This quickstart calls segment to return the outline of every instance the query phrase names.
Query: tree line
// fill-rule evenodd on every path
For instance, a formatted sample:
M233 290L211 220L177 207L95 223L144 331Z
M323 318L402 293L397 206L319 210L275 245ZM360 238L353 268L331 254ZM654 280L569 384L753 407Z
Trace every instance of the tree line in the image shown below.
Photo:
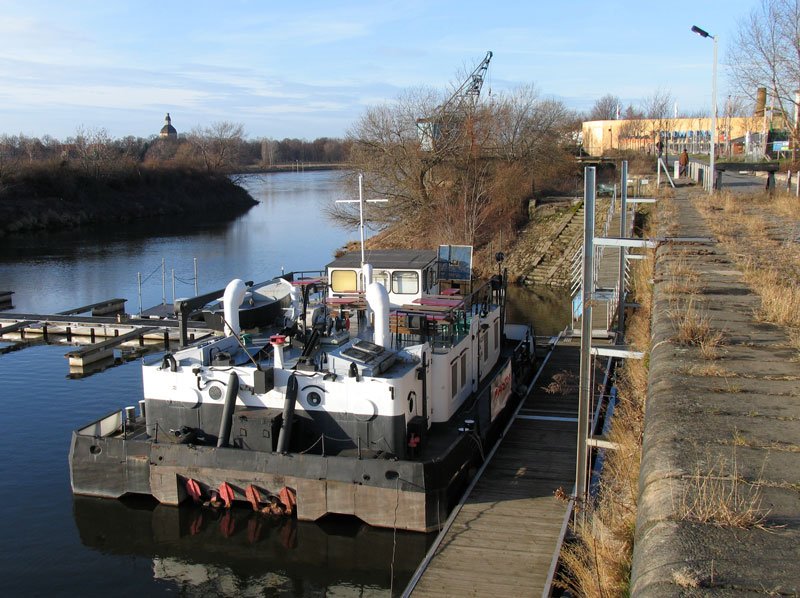
M48 167L70 168L93 177L109 177L141 167L166 167L202 170L211 173L229 173L301 162L306 163L339 164L347 161L350 144L347 140L324 137L310 141L298 139L246 139L243 125L224 121L196 128L178 138L142 137L129 136L115 139L104 129L78 128L75 135L62 140L46 135L40 138L24 135L0 135L0 186L16 173L26 169Z

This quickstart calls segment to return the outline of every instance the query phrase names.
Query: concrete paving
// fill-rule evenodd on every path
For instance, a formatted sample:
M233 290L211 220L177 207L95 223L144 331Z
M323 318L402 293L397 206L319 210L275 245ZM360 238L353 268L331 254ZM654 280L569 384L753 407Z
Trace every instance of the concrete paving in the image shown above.
M715 241L689 244L665 243L657 251L654 313L638 515L635 538L630 595L651 597L698 596L800 595L800 363L784 328L754 320L754 311L761 301L743 280L742 274L721 245ZM698 346L683 346L676 341L677 323L686 312L689 297L674 294L673 271L697 272L699 289L691 305L724 336L715 359L704 359ZM708 198L701 190L683 185L676 190L674 202L677 208L671 236L714 238L697 206ZM763 179L734 176L735 188L755 190L763 185Z

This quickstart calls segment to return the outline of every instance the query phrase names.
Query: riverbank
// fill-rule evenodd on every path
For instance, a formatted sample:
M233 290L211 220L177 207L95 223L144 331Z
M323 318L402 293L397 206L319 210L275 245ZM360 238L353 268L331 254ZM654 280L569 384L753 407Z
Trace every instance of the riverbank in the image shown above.
M698 189L679 188L673 199L660 200L658 211L669 211L668 226L659 235L697 238L692 243L665 243L657 249L649 382L630 593L637 596L716 595L797 595L800 590L796 570L800 552L800 408L798 351L797 276L798 250L794 241L798 224L796 198L718 193L712 198Z
M219 219L229 219L245 212L257 203L245 190L225 175L182 169L158 169L142 167L102 176L93 176L67 166L43 165L26 169L4 179L0 192L0 236L15 233L32 233L68 229L82 226L119 224L162 217L190 218L197 215L213 213Z

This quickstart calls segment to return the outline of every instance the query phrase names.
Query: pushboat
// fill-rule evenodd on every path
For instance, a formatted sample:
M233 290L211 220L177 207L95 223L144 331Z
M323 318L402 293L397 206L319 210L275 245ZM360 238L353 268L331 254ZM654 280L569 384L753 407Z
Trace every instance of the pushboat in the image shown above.
M143 394L138 406L117 410L72 432L69 461L73 493L114 499L130 494L151 495L163 504L176 505L191 498L199 502L221 497L225 503L248 500L257 510L266 496L300 520L315 521L329 514L352 515L373 526L427 532L439 529L485 453L497 438L534 370L535 336L530 325L505 323L506 277L503 271L482 282L472 280L471 247L446 245L436 250L391 250L344 254L318 273L286 274L291 300L279 325L243 335L238 311L247 291L242 280L234 280L225 288L225 335L189 345L165 354L145 357L142 362Z

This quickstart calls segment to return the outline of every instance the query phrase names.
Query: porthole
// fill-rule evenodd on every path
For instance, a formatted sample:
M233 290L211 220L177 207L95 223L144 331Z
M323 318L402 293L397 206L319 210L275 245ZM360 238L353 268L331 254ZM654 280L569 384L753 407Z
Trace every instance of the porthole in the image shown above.
M320 394L314 391L310 391L307 396L307 401L310 406L315 407L320 406L322 399Z
M209 394L210 398L214 400L218 400L222 398L222 390L219 386L213 385L215 386L211 386L209 390Z
M92 455L97 455L101 453L102 452L102 448L100 446L96 445L91 445L89 450Z
M413 413L414 405L414 401L416 397L416 393L414 391L410 391L408 397L408 409L409 413Z

